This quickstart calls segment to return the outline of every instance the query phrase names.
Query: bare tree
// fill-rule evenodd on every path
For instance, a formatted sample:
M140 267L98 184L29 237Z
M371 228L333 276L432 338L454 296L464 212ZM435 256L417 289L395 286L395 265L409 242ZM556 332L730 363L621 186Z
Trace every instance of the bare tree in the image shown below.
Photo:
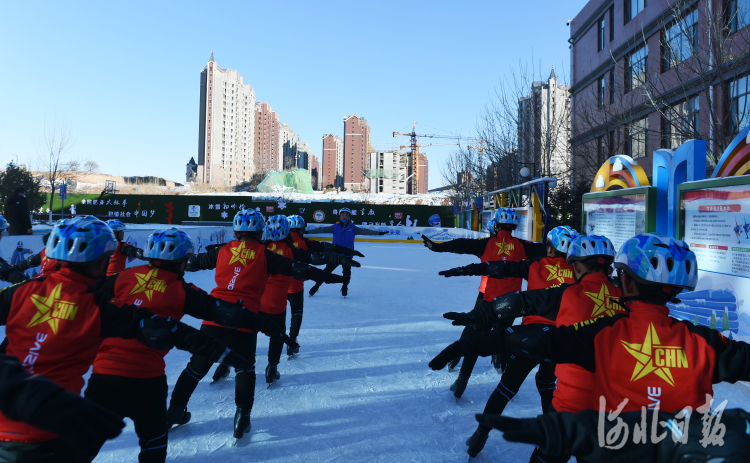
M64 182L69 175L70 159L69 159L73 145L70 128L67 125L54 123L51 127L46 127L41 147L38 151L38 162L42 169L46 173L50 188L49 206L50 212L50 222L53 208L56 188L60 183Z
M89 160L84 162L83 166L83 170L87 173L97 173L99 170L99 164L93 160Z

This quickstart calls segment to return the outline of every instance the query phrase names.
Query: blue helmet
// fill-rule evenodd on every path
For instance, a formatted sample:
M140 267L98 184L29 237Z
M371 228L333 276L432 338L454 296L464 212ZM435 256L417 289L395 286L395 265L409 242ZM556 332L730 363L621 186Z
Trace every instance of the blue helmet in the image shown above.
M7 220L1 215L0 216L0 231L9 228L9 224Z
M487 224L487 228L491 236L492 235L493 236L497 234L496 231L496 227L497 223L494 218L493 218L489 220Z
M695 254L684 241L649 233L638 235L627 240L622 246L615 259L615 268L625 272L637 282L645 284L659 284L668 285L683 289L694 290L697 283L697 262Z
M504 207L497 209L494 216L494 220L499 224L518 225L519 221L518 215L515 209L511 208Z
M173 227L169 229L156 230L149 236L144 251L144 258L149 259L157 259L167 261L177 261L193 253L194 250L192 241L186 232Z
M289 236L290 228L289 221L285 215L274 215L269 218L265 226L265 238L274 241L280 241Z
M344 212L349 213L351 215L352 212L350 208L346 207L344 207L339 210L339 215Z
M439 215L437 214L433 214L433 215L429 217L428 222L431 227L440 227L441 225L441 220Z
M289 228L292 229L304 229L306 225L306 224L303 218L299 215L289 215L291 216L287 216L288 222L289 220Z
M106 223L114 232L123 231L127 230L125 225L121 220L117 219L109 219Z
M233 222L233 231L247 232L262 231L265 224L265 219L261 213L253 209L245 209L238 212L235 216Z
M558 226L549 231L547 235L548 242L559 252L567 254L572 243L579 235L577 231L570 227L566 226Z
M108 255L114 252L118 245L113 232L107 224L93 216L83 216L70 219L59 220L55 225L46 244L45 253L48 258L62 261L78 263L92 262L104 255Z
M567 263L571 264L576 261L593 262L601 264L610 264L614 261L615 253L614 246L608 238L598 235L578 235L569 246L567 256Z

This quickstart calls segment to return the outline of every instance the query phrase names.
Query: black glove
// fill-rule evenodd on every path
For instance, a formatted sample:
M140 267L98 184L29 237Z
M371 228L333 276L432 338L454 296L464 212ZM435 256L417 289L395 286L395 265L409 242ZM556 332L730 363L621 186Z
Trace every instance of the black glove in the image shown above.
M351 250L350 253L353 256L361 257L365 257L365 255L360 252L355 250Z
M344 283L348 283L350 279L341 275L335 274L327 274L324 280L324 283L329 284Z
M86 449L91 452L97 451L103 445L106 440L115 438L120 434L125 424L122 418L97 404L69 391L62 390L49 397L38 406L29 419L29 424L54 433L69 445L78 449Z
M386 235L390 233L387 231L382 231L378 232L378 236L379 235L381 236Z
M136 248L135 255L136 258L141 260L145 260L143 250L139 248Z
M246 315L250 311L246 311L242 304L242 299L236 303L228 302L220 299L216 299L216 307L212 309L212 321L220 325L233 329L245 328L244 324Z
M354 261L351 257L340 254L328 254L327 264L345 265L352 267L361 267L360 262Z
M446 277L461 276L484 276L488 275L488 268L486 264L482 263L477 263L442 271L438 274Z
M435 357L429 362L428 366L433 370L441 370L452 360L456 358L464 356L461 348L460 341L458 341L451 344L442 351Z
M546 447L547 439L544 428L541 423L537 418L525 419L520 419L508 417L496 414L476 414L476 419L482 425L502 431L504 439L508 441L532 444L542 447Z
M443 314L443 318L450 320L453 320L452 325L457 326L467 326L473 324L471 317L466 313L452 312L448 312Z
M424 246L431 250L433 250L433 246L436 244L426 236L424 235L422 235Z
M138 341L151 348L157 350L169 350L174 347L173 336L174 332L178 330L178 322L170 317L164 318L152 314L150 317L140 319L140 331L137 337Z
M250 370L254 368L254 363L243 357L232 350L227 348L224 353L215 363L223 363L228 366L233 367L238 370Z
M200 270L197 265L197 257L194 255L192 255L188 257L186 266L185 271L190 272L195 272Z
M523 310L523 304L519 292L510 292L496 298L492 302L492 308L497 318L501 319L508 318L516 318L525 314Z
M487 273L483 274L493 278L500 279L508 277L508 262L504 261L493 261L485 264L487 268Z
M505 347L513 354L521 355L534 360L544 360L544 356L542 352L542 343L546 334L550 329L550 325L536 324L529 324L531 325L517 326L510 330L506 330L504 334L504 339Z

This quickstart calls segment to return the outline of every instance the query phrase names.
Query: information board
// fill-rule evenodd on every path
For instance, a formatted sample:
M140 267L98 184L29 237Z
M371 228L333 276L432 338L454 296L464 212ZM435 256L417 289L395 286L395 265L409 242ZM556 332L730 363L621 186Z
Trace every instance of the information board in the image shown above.
M750 185L733 185L687 191L682 192L681 203L681 210L684 222L684 240L695 253L698 261L698 269L708 271L750 277Z
M529 223L531 219L530 208L528 207L516 207L515 209L519 217L519 223L517 228L512 232L512 236L513 236L519 239L527 240L531 240L530 232L531 228L531 224Z
M626 194L615 196L591 196L585 195L583 199L583 207L584 223L582 232L588 235L603 235L611 240L616 250L620 249L621 245L628 239L636 235L647 231L646 223L647 217L647 194L642 192L637 194Z

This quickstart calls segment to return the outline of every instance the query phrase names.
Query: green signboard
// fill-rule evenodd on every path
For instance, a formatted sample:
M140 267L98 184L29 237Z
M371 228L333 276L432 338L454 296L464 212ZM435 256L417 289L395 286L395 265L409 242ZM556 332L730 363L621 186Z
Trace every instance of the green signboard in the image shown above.
M239 210L250 208L257 209L266 216L278 214L290 215L295 214L302 215L308 223L333 223L338 220L339 208L347 207L352 210L352 221L356 224L400 226L451 226L454 222L452 206L394 205L382 205L347 202L287 202L282 199L275 201L256 201L252 196L224 196L218 195L204 196L182 195L178 196L158 195L114 195L102 196L87 195L66 202L66 214L87 215L94 215L103 219L118 218L129 223L157 223L180 224L187 221L230 222Z

